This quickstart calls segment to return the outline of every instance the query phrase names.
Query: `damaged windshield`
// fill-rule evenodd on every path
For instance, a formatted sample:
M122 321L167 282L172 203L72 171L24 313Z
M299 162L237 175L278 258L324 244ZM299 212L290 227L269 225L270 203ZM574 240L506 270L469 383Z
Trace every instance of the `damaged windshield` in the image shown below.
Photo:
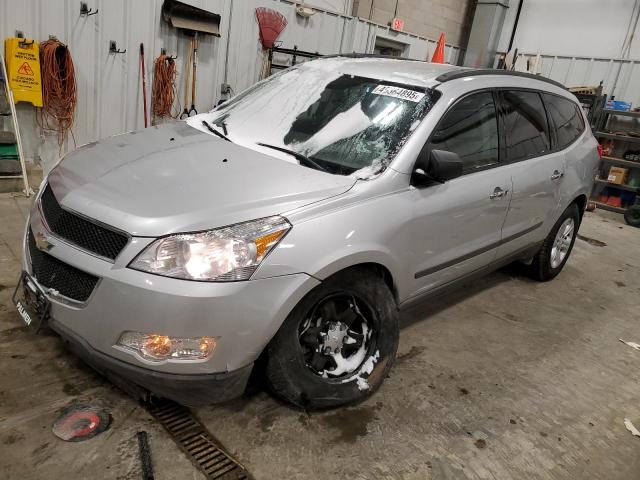
M293 68L258 84L210 112L188 120L192 126L202 129L201 123L204 118L217 130L224 133L230 141L279 158L330 173L368 178L380 173L385 168L432 106L437 96L432 90L347 74L340 70L344 63L334 58L309 62L297 68Z

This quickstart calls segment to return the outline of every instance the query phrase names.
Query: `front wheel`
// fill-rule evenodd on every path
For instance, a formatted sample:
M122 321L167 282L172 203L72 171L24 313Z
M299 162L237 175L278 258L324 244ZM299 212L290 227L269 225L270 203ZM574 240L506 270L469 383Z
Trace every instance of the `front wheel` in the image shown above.
M347 270L330 277L304 297L290 314L268 346L266 371L267 379L272 391L284 400L306 409L319 409L330 408L359 401L371 395L381 385L395 358L399 339L398 311L394 298L389 288L374 269L363 268Z
M575 241L580 221L580 217L578 206L574 203L569 206L563 213L558 220L543 243L540 249L535 255L531 264L527 268L527 272L531 278L541 281L547 281L552 279L559 274L569 257Z

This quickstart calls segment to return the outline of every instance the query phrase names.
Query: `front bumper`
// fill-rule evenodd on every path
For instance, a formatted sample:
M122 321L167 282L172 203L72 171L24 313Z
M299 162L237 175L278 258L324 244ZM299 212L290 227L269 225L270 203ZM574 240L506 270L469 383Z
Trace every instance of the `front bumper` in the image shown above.
M232 372L213 374L202 374L188 375L159 372L130 364L108 356L92 348L88 343L58 322L51 320L49 325L61 338L69 350L116 385L136 398L146 401L148 391L186 406L197 406L223 402L240 396L245 390L252 368L252 364Z
M192 398L207 398L207 403L223 400L237 394L244 388L253 364L293 308L307 292L320 283L317 279L303 273L229 283L196 282L162 277L126 268L130 261L153 239L134 236L114 262L97 257L52 235L47 229L37 207L32 208L29 225L34 235L44 235L49 245L47 254L69 265L99 278L89 298L83 303L71 302L49 291L47 296L51 301L51 327L60 334L84 360L113 379L114 374L153 392L186 404L193 404ZM217 347L207 360L180 361L171 360L150 361L129 350L116 345L118 337L127 330L181 337L216 336ZM26 245L22 265L31 275L30 255ZM185 398L183 391L190 392Z

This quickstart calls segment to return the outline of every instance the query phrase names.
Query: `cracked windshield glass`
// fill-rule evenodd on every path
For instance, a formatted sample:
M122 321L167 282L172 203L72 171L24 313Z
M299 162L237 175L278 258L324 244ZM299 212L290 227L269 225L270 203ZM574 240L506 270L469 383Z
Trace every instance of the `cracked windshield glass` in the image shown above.
M274 76L258 84L210 112L187 120L190 125L204 131L210 130L201 124L204 119L219 134L225 135L230 141L275 157L334 174L351 175L361 178L371 178L382 172L429 110L436 98L435 92L418 87L386 82L343 72L344 62L326 59L313 61Z

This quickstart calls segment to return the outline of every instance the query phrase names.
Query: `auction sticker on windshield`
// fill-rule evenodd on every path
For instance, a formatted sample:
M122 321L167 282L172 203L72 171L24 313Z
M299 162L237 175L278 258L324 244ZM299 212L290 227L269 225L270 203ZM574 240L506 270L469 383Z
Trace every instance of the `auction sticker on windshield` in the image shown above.
M414 102L419 102L426 94L412 90L399 87L384 85L379 85L371 92L374 94L383 95L397 98L407 100Z

